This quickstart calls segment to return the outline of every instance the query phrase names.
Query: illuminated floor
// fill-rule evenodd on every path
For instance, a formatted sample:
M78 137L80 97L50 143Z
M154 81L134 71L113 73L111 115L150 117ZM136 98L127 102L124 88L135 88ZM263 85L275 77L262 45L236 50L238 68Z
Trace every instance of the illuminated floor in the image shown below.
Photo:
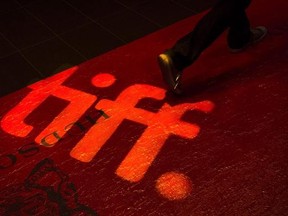
M268 26L269 35L263 42L241 54L232 54L226 49L225 34L191 67L184 73L184 89L186 93L183 97L178 98L166 93L155 57L183 34L189 31L202 14L182 21L121 47L24 88L0 99L1 130L0 161L0 215L59 215L66 215L143 216L240 215L284 215L288 212L287 173L288 89L287 44L288 32L285 23L288 18L285 8L286 0L276 0L273 5L263 5L261 0L255 0L248 12L252 23Z

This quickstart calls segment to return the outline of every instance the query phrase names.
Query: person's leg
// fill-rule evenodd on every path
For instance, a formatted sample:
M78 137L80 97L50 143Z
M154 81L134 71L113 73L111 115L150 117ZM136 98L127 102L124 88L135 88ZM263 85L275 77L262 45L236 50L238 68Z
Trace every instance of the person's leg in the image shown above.
M245 14L245 10L248 6L250 4L250 0L220 0L198 23L192 32L186 35L176 42L176 44L170 49L159 55L158 58L159 65L162 73L163 78L170 90L176 94L181 94L180 81L183 69L191 64L199 57L203 50L210 46L213 41L226 29L230 26L241 21L241 16L238 14ZM244 27L249 29L249 25ZM246 14L244 19L247 19Z
M229 27L228 41L229 47L234 48L239 48L249 41L250 33L250 27L248 19L246 15L245 10L250 4L250 0L220 0L199 22L196 26L192 32L186 35L176 42L176 43L169 51L174 63L176 68L181 71L186 67L190 65L199 57L203 50L210 46L219 36L222 33Z
M194 30L177 41L174 46L158 56L158 60L162 75L166 83L171 91L177 94L181 94L180 81L183 69L187 67L193 63L207 47L209 47L219 36L222 33L227 29L229 29L227 40L231 51L236 52L242 51L246 46L259 41L263 39L267 32L266 28L262 26L250 29L250 24L245 12L245 10L251 2L251 0L219 0L219 2L199 21Z
M248 19L244 10L242 11L237 11L233 17L231 17L231 21L229 24L229 29L227 39L228 45L230 49L240 49L246 45L249 41L251 36L250 24Z

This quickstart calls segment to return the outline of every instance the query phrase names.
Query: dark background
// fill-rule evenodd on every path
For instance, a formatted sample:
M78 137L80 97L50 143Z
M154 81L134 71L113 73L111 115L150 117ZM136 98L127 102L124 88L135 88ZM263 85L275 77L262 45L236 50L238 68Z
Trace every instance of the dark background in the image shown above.
M215 3L216 0L112 0L11 0L1 0L0 6L0 97L19 89L29 84L73 66L120 46L142 37L150 33L204 10Z

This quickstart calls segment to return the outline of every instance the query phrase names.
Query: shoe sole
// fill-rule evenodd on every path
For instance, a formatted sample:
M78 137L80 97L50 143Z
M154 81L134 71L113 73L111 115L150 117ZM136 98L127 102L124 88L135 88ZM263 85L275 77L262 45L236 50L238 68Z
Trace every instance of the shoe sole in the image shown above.
M181 93L180 89L176 88L180 85L179 84L181 76L182 75L178 75L174 82L174 79L171 67L174 67L172 66L173 64L172 60L168 55L164 54L160 54L158 57L158 62L160 67L161 73L162 71L162 76L169 88L172 92L177 94L181 94Z

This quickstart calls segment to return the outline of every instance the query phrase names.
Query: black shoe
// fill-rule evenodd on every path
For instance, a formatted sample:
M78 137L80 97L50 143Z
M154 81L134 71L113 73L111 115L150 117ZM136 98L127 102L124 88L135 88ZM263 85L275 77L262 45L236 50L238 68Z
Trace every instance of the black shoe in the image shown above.
M253 28L249 31L251 31L251 36L249 41L246 45L241 48L237 49L230 48L230 51L234 53L240 52L247 48L247 47L251 45L259 42L266 36L268 31L267 31L266 27L262 26L258 26L258 27Z
M180 82L182 74L182 71L181 71L177 69L176 68L169 52L170 51L165 51L165 52L159 55L158 57L158 61L162 75L164 80L168 86L170 91L171 91L174 93L179 95L182 94L181 85L180 87Z

